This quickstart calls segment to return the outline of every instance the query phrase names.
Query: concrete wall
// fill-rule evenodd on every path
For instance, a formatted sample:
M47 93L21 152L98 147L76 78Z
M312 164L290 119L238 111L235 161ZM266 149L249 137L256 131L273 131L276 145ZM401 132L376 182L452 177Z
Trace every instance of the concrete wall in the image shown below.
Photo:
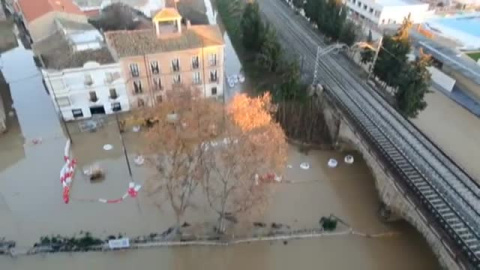
M451 68L446 65L443 65L442 70L442 71L450 76L455 79L457 84L462 90L466 91L474 96L478 99L480 99L480 85L465 77L465 76Z
M66 69L62 71L42 70L46 84L56 110L60 111L64 119L68 121L71 120L89 118L92 116L90 109L92 107L103 106L107 115L114 112L112 107L114 103L120 103L121 111L128 111L130 107L125 84L122 76L119 64L101 65L94 62L87 62L82 68ZM73 110L81 109L84 117L74 117ZM95 91L98 101L94 102L90 101L90 92ZM110 98L110 89L115 89L118 97L115 99ZM90 76L93 83L86 86L85 81L86 76ZM108 79L113 78L113 80Z
M422 23L429 14L428 10L429 6L428 4L418 3L408 5L384 6L377 2L372 0L344 0L349 10L360 15L364 16L365 19L376 25L387 24L400 24L404 19L410 15L413 22L416 23Z
M328 127L333 126L338 126L338 133L336 139L339 145L347 145L354 148L360 152L373 174L375 179L375 186L381 200L385 206L391 213L390 220L395 220L398 218L403 218L416 228L425 238L436 255L442 266L448 269L462 269L456 262L449 250L443 243L438 234L431 226L419 210L406 194L405 192L388 170L369 147L362 139L360 134L356 133L346 118L331 104L324 100L323 107L325 115L336 115L340 122L334 122L328 123L329 119L326 119Z
M457 81L453 78L447 75L444 72L432 66L431 67L427 67L427 68L431 75L431 79L433 83L439 86L443 89L449 92L451 92L456 82Z
M120 63L122 71L127 87L127 93L132 107L138 107L138 99L145 101L145 105L151 106L159 102L155 97L160 95L164 100L166 97L166 92L173 90L175 86L173 81L174 75L180 75L181 79L181 84L187 86L193 86L199 89L203 96L208 97L214 96L211 91L214 87L218 90L215 96L223 96L224 74L224 46L213 46L202 49L201 48L188 50L154 54L149 55L121 58ZM141 81L143 92L142 94L135 94L134 85L134 81ZM130 69L130 64L137 64L139 72L139 77L133 77ZM175 73L172 69L172 60L177 58L179 59L180 71ZM159 66L159 74L152 73L151 64L153 61L157 61ZM199 65L198 69L193 69L192 64L192 59L195 55L199 57ZM217 60L216 65L209 65L209 55L215 54ZM217 71L217 82L210 82L210 72ZM199 84L195 84L193 79L195 73L199 73L201 81ZM156 89L154 79L160 79L162 85L162 89Z

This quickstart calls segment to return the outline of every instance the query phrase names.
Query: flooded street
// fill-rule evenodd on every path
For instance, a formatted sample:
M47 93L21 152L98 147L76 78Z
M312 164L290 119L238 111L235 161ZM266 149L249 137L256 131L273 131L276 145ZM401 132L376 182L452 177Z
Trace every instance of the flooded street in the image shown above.
M72 201L67 205L63 203L59 172L63 162L63 152L66 136L32 59L31 52L20 47L2 55L2 70L10 87L16 113L8 132L0 136L0 237L16 241L19 249L27 249L42 236L56 234L67 236L84 231L103 238L111 234L121 233L131 237L164 231L174 223L174 216L167 203L161 209L153 203L158 201L141 192L136 199L129 198L119 204L101 204L97 198L116 199L124 193L130 180L142 184L151 175L147 167L134 165L133 158L141 152L139 133L129 132L125 134L126 146L133 171L133 180L129 176L115 119L111 118L102 119L103 127L92 133L79 131L78 122L68 123L73 141L72 151L78 165L72 188ZM291 145L285 178L288 182L274 185L276 190L267 209L256 221L285 223L296 229L317 227L320 217L334 214L349 223L355 230L368 233L397 232L395 236L380 238L366 238L358 236L333 236L287 242L261 242L224 247L181 247L109 252L98 252L14 257L0 256L0 269L40 270L61 269L77 270L84 269L243 269L440 269L436 259L421 235L405 222L386 224L379 221L377 214L379 203L372 175L361 157L355 155L356 162L352 165L341 164L335 169L328 168L327 161L333 157L341 161L345 154L331 151L310 151L307 156ZM199 203L196 210L187 213L189 223L214 222L215 216L205 203ZM242 67L225 31L227 46L226 51L227 75L238 73ZM92 183L81 173L84 166L98 163L106 172L106 179L98 183ZM310 162L310 170L300 169L301 162ZM229 94L241 91L244 85L238 84ZM103 144L111 144L114 148L109 151L102 150ZM219 21L212 7L206 7L214 18ZM34 144L33 140L41 138L41 143Z

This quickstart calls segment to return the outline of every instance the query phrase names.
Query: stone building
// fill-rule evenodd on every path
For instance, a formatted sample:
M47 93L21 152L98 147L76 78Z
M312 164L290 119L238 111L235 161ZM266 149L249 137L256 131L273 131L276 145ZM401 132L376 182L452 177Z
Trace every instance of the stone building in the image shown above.
M120 64L127 87L127 93L132 107L151 106L160 102L166 97L165 92L174 90L179 85L196 87L205 97L222 97L224 80L224 41L218 25L197 25L193 26L188 22L183 26L182 18L175 8L164 8L155 15L152 20L154 27L149 29L126 31L115 31L105 33L106 40L113 56Z

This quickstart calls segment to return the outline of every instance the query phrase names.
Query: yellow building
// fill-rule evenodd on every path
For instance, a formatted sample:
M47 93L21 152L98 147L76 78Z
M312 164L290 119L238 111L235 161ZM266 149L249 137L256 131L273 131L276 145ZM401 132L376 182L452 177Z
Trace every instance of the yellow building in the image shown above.
M120 63L127 87L130 103L133 108L146 105L150 106L160 102L165 98L165 92L173 90L180 85L197 87L204 97L219 97L223 96L224 68L224 41L219 28L215 25L192 25L188 22L182 26L182 18L175 8L164 8L155 15L152 20L154 27L150 29L108 32L105 34L107 43L115 59Z

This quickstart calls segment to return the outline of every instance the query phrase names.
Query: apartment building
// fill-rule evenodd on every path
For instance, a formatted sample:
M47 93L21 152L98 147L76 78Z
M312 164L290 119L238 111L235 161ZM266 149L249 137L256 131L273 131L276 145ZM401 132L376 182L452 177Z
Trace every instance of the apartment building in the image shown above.
M369 24L376 25L376 26L390 24L401 24L405 18L409 16L413 23L422 23L431 13L429 10L429 4L420 2L415 0L345 0L345 3L349 10L349 16L354 17L352 18L363 20Z
M110 53L102 39L100 39L89 30L83 34L77 31L70 33L58 30L54 35L33 44L34 53L39 57L42 63L41 71L43 75L45 84L56 109L66 121L87 118L97 115L109 114L120 111L128 111L130 107L125 84L122 74L120 64L116 63Z
M224 41L219 28L215 25L197 25L193 26L189 23L182 25L182 18L175 8L164 8L155 15L152 20L154 27L149 29L126 31L115 31L105 33L106 40L114 58L119 62L125 79L131 107L153 106L166 98L166 92L173 91L179 86L195 87L206 97L219 97L223 96L224 66Z

